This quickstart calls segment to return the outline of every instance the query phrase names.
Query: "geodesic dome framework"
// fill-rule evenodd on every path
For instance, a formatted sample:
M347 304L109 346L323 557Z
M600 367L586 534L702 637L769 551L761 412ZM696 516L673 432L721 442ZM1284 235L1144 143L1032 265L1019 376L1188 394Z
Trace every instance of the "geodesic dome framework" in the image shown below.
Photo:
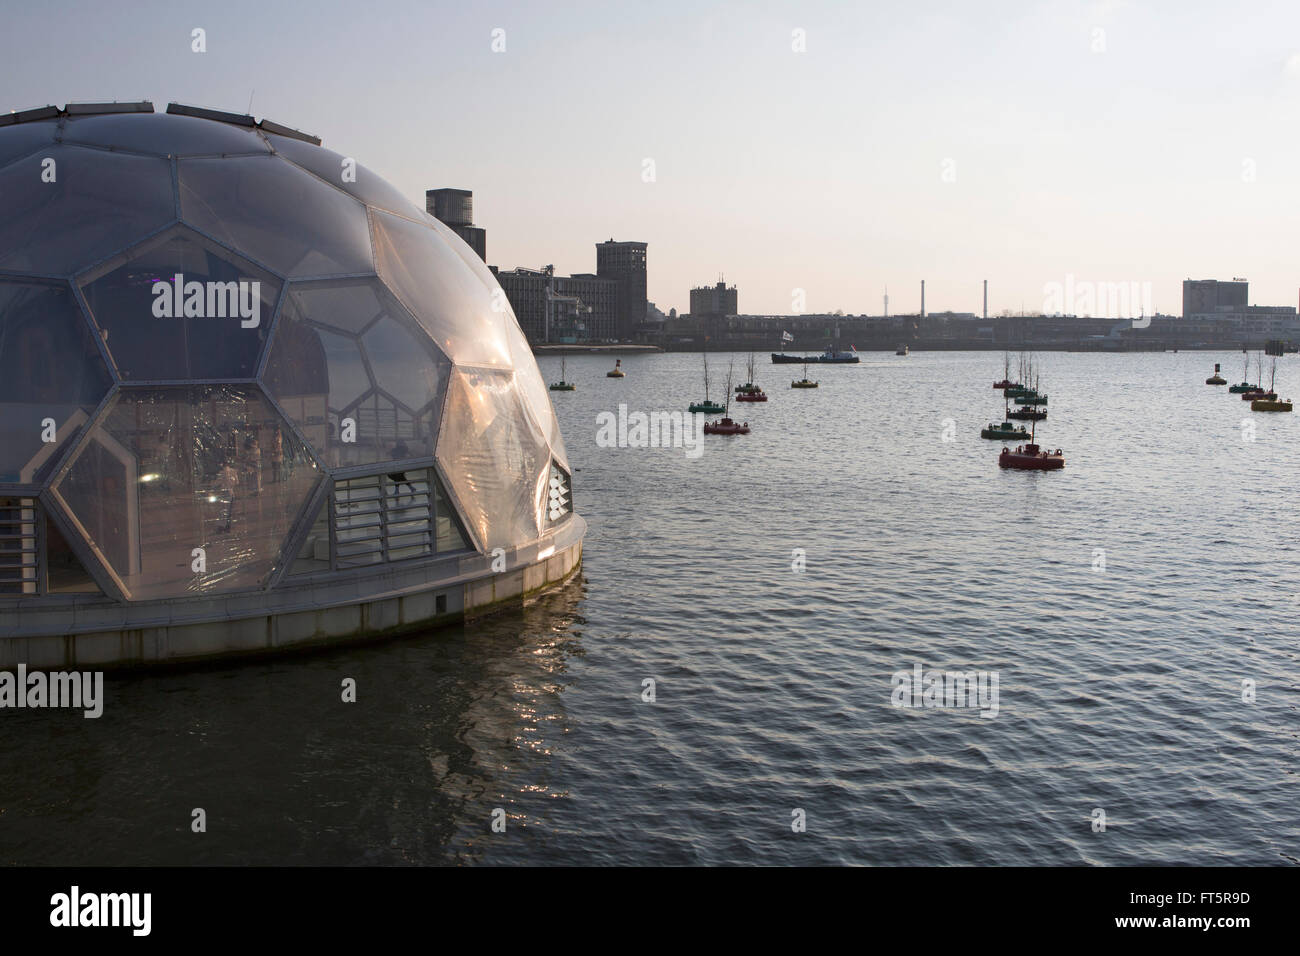
M374 174L308 137L264 121L173 106L164 115L138 104L28 111L0 119L0 356L0 596L96 591L130 602L272 587L301 574L327 574L369 565L528 544L571 515L567 456L548 393L522 332L490 271L458 237Z

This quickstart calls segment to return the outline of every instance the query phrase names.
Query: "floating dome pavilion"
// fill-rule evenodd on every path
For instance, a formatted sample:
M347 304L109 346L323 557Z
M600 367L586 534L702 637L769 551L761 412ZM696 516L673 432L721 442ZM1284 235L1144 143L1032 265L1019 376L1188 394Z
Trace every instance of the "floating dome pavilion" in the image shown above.
M379 177L311 137L267 121L171 104L164 115L140 104L72 104L0 116L0 486L0 667L60 668L141 664L260 652L381 635L465 619L566 579L579 568L585 523L572 512L569 463L549 394L522 331L491 272L462 240Z

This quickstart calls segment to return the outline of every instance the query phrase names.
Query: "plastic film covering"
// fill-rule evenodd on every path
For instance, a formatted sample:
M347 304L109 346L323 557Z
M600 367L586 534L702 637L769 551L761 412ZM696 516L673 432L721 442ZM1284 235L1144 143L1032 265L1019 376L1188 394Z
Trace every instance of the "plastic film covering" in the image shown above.
M130 600L157 599L260 587L276 565L293 522L314 489L320 470L255 386L229 385L122 389L55 487L57 494L122 583Z
M4 211L0 219L0 269L52 275L70 275L114 253L176 219L169 161L66 146L54 146L0 169L0 196L4 196Z
M52 146L58 130L57 121L48 121L24 123L6 127L0 127L0 168L31 153Z
M188 159L179 161L181 219L273 270L292 278L373 272L369 225L364 205L281 158L269 155L222 159Z
M538 537L550 462L546 441L524 410L518 388L511 374L455 368L452 373L445 409L445 421L438 445L438 459L473 531L486 549L521 545Z
M291 284L264 375L265 385L330 468L432 456L442 400L450 365L377 279Z
M267 133L266 138L278 154L335 187L372 206L409 217L417 217L425 215L419 207L380 176L351 159L331 150L302 141Z
M83 294L123 381L250 378L254 377L282 283L263 270L185 228L176 227L81 278Z
M374 212L376 260L381 277L454 363L508 369L512 363L504 323L508 306L503 295L495 302L491 291L435 229L425 224L412 222L380 212Z
M512 315L507 315L505 321L517 381L526 406L547 440L556 458L567 467L567 454L547 386L542 376L525 336Z
M107 392L112 380L68 287L0 282L0 483L43 484Z
M264 139L252 129L195 117L163 113L132 113L80 117L66 119L63 137L65 142L85 143L114 149L164 156L222 155L269 153L269 147Z

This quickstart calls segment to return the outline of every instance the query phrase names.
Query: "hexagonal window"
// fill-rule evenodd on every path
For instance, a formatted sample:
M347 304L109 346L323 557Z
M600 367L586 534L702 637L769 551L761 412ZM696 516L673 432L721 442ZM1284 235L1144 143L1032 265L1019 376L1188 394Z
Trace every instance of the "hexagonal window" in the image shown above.
M106 151L54 145L0 170L0 195L6 196L4 215L0 217L0 268L47 275L70 275L125 247L176 219L169 161L162 159L116 154Z
M293 278L374 272L368 219L364 205L283 159L268 155L233 158L186 159L179 162L181 217L186 222L275 271Z
M54 490L85 536L133 600L166 598L260 587L278 563L290 529L321 475L315 462L255 385L122 388L57 482Z
M517 384L510 373L455 368L452 373L436 455L471 527L484 548L511 547L534 540L539 536L551 460L546 441L524 409Z
M407 216L416 216L423 212L417 205L380 176L351 159L326 148L303 141L266 133L266 138L277 153L335 187L372 206Z
M510 368L510 351L505 332L505 298L502 294L495 309L493 293L435 229L380 212L373 213L376 259L380 276L455 364Z
M264 375L264 383L284 411L297 423L322 459L331 467L432 456L449 364L377 279L291 284Z
M178 226L109 261L78 280L96 325L100 328L121 379L128 381L175 381L254 377L282 284L268 273L188 229Z
M87 324L67 285L56 286L0 282L0 483L42 484L110 388L111 378Z

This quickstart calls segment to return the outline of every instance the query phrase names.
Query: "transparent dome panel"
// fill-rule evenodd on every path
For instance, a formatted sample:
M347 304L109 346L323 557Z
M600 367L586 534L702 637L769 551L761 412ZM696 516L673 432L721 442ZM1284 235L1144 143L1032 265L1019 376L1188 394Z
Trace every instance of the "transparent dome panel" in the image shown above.
M504 312L495 310L493 294L437 231L427 226L379 212L374 213L376 259L381 277L455 364L510 368L510 352L505 333ZM509 308L503 296L497 309Z
M361 338L365 353L379 388L412 411L419 411L438 400L450 363L435 354L422 332L419 337L391 318L384 318L365 332Z
M414 216L424 214L420 207L380 176L368 169L333 151L304 141L267 134L267 139L280 155L367 204L406 216Z
M534 420L548 440L558 459L567 466L567 455L561 435L558 420L549 396L549 391L524 334L512 316L507 316L505 320L516 378L525 404Z
M473 532L485 548L512 547L538 538L550 461L546 441L524 410L514 377L506 372L453 369L436 454Z
M179 161L181 219L275 271L293 278L374 272L368 219L364 205L279 157L270 155L229 158L188 159Z
M0 282L0 483L43 484L109 389L111 378L84 319L68 287Z
M169 161L65 146L54 146L0 169L0 196L5 197L0 222L0 269L50 275L70 275L109 256L176 219Z
M486 264L463 239L445 224L425 212L423 218L447 243L491 292L500 289L499 283ZM507 301L506 308L510 308Z
M152 114L116 114L71 118L66 121L63 137L65 141L164 156L170 156L269 153L269 146L255 130L226 123L187 116L156 113Z
M158 599L261 587L280 559L290 529L321 475L310 455L254 385L123 388L56 486L57 495L133 600Z
M297 423L321 458L332 468L431 455L449 365L378 280L315 282L307 286L292 285L278 326L263 380L286 414Z
M0 128L0 167L36 151L53 145L58 128L55 121L44 121L18 124Z
M169 381L254 377L282 284L270 274L185 228L176 228L109 262L79 280L92 315L123 381Z

